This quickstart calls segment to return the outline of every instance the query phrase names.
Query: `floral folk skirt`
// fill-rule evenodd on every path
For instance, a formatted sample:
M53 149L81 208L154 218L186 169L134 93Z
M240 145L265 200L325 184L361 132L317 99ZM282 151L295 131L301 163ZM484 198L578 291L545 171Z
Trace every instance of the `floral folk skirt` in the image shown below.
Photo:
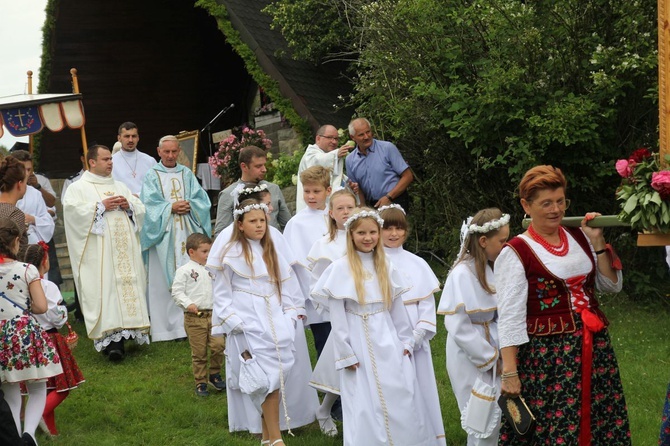
M62 373L61 361L52 340L45 331L33 317L25 313L10 319L0 321L0 368L2 372L2 380L8 382L18 382L28 380L42 380Z
M582 327L581 320L577 320L578 331L574 333L545 336L531 336L529 343L520 346L518 352L518 369L522 387L521 393L536 418L536 430L532 440L523 441L515 437L513 429L503 418L498 445L579 445L581 405L581 387ZM593 359L591 389L591 445L631 446L627 409L617 363L607 330L593 334Z
M67 344L65 338L58 332L48 332L47 334L52 340L60 357L63 373L55 376L48 379L47 384L47 389L61 392L68 391L77 387L85 381L83 374L79 368L70 348Z

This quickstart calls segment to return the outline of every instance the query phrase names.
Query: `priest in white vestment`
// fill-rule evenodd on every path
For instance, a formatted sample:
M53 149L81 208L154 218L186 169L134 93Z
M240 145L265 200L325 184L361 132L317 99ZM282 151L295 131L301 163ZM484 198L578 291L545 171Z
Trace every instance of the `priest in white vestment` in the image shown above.
M309 167L319 165L331 170L331 188L333 192L346 187L347 179L343 173L344 159L354 146L347 145L337 148L339 138L337 129L331 125L324 125L317 130L317 135L314 144L308 145L299 165L296 198L296 213L307 207L303 195L303 186L300 180L300 174Z
M87 159L90 170L85 172L80 180L70 185L67 193L63 198L64 221L70 259L88 335L94 342L96 350L106 352L111 360L121 360L125 355L124 340L133 338L140 344L149 342L149 321L146 303L146 276L142 260L139 236L145 213L144 205L124 184L113 179L111 151L106 146L94 145L88 150Z
M144 258L147 263L149 282L147 298L151 320L151 337L153 341L165 341L186 337L183 310L177 306L170 292L176 269L190 261L185 247L186 239L189 235L196 232L211 236L211 218L210 213L211 203L205 190L201 187L192 171L177 162L180 152L179 142L175 136L166 135L159 142L158 151L161 161L150 169L145 178L140 197L146 208L145 220L141 233L141 242Z
M125 122L119 127L117 140L121 143L121 148L112 158L114 163L113 178L125 184L135 196L139 196L146 173L157 163L154 158L138 150L137 146L139 139L138 129L135 123L129 122Z

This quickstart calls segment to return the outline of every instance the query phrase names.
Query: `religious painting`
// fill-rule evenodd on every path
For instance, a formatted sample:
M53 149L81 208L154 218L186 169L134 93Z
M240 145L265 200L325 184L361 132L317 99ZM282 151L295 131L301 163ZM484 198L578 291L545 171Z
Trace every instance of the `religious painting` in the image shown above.
M199 140L199 130L193 131L184 131L175 136L179 141L181 151L179 156L177 162L191 169L195 175L197 168L197 156Z

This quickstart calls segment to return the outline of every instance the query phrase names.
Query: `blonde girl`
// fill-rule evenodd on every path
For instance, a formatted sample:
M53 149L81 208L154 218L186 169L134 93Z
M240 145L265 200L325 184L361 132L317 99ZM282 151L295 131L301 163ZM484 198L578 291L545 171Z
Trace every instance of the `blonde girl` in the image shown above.
M9 219L0 219L0 275L4 278L0 298L0 366L5 398L12 412L18 431L23 433L24 444L35 445L35 431L41 419L46 400L46 379L62 373L62 369L59 356L51 339L35 320L32 315L47 312L47 301L40 282L40 275L35 267L16 260L22 233L16 223ZM25 407L23 429L21 429L21 382L23 382L30 396Z
M240 365L239 355L246 350L254 357L268 377L269 389L260 405L262 428L262 444L283 445L279 422L279 410L280 392L284 392L285 381L294 363L293 348L297 315L292 296L300 293L299 285L292 275L291 268L276 252L268 230L268 207L256 200L243 200L234 212L233 232L229 241L222 240L219 236L212 247L207 263L208 267L215 275L213 287L213 334L227 334L227 376L238 376ZM238 387L229 383L227 387L229 424L229 431L247 430L246 421L258 416L258 409L248 395L242 394Z
M26 262L36 267L41 277L40 281L46 297L48 309L44 314L35 315L35 318L51 339L60 358L63 373L47 379L47 392L46 402L40 426L48 435L53 436L58 435L55 419L55 408L67 398L69 391L77 387L84 382L84 378L65 339L58 330L66 324L68 315L59 289L53 282L43 278L49 271L50 265L48 252L49 248L47 244L43 242L28 245L24 258Z
M335 260L344 256L346 252L346 234L344 225L356 206L355 196L348 190L342 189L331 194L329 205L329 214L328 233L314 243L307 257L310 263L311 279L310 289L312 289L327 267ZM331 414L339 396L339 374L335 368L334 359L334 348L333 337L329 335L316 364L310 382L311 386L324 393L324 397L316 413L316 417L322 432L328 436L336 436L338 432L337 427ZM327 311L327 299L319 299L316 295L313 301L318 311Z
M335 365L340 374L340 390L342 401L345 445L432 445L436 442L425 425L424 406L410 359L414 346L412 329L400 295L407 290L402 278L387 261L384 251L378 245L383 222L376 211L365 208L354 211L345 224L347 239L347 252L345 257L335 260L324 272L313 288L312 294L328 299L335 350Z
M493 278L493 265L509 236L509 214L503 214L498 208L487 208L480 211L463 223L461 231L461 250L447 278L438 309L438 314L445 314L445 325L448 332L446 349L447 361L447 370L460 412L466 406L476 379L481 376L484 381L490 384L495 383L500 388L499 378L492 375L494 366L499 360L497 322L497 303ZM498 441L498 425L489 437L479 438L473 434L468 435L468 445L495 445Z
M436 332L436 311L434 295L440 288L439 281L425 260L403 249L409 230L409 226L404 209L400 205L392 204L380 207L378 211L384 222L381 234L386 255L395 266L400 268L405 279L411 286L410 290L402 295L403 300L412 326L415 343L413 359L418 382L425 403L428 416L429 426L434 434L437 444L446 445L446 441L436 381L431 354L430 341Z

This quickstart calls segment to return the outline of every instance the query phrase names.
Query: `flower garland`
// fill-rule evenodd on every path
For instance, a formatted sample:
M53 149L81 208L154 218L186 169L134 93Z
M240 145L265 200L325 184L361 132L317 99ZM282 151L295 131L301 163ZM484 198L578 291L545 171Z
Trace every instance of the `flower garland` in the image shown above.
M470 224L468 227L468 234L478 233L485 234L498 229L508 224L510 220L510 214L502 214L501 219L491 220L480 226L475 224Z
M238 220L240 216L253 210L263 210L267 214L269 214L269 208L263 203L254 204L248 205L240 209L233 210L234 220Z
M379 215L376 211L361 211L355 214L354 214L348 218L344 225L345 230L348 231L349 227L352 223L358 219L368 217L374 218L376 220L380 227L383 227L384 221Z
M260 192L268 189L267 184L260 184L252 188L250 187L245 187L244 183L239 183L233 190L230 194L233 199L235 207L239 205L239 197L245 195Z
M397 209L401 211L405 216L406 214L406 213L404 209L398 204L392 203L394 204L386 205L382 206L378 208L377 212L380 214L384 211L390 209Z

